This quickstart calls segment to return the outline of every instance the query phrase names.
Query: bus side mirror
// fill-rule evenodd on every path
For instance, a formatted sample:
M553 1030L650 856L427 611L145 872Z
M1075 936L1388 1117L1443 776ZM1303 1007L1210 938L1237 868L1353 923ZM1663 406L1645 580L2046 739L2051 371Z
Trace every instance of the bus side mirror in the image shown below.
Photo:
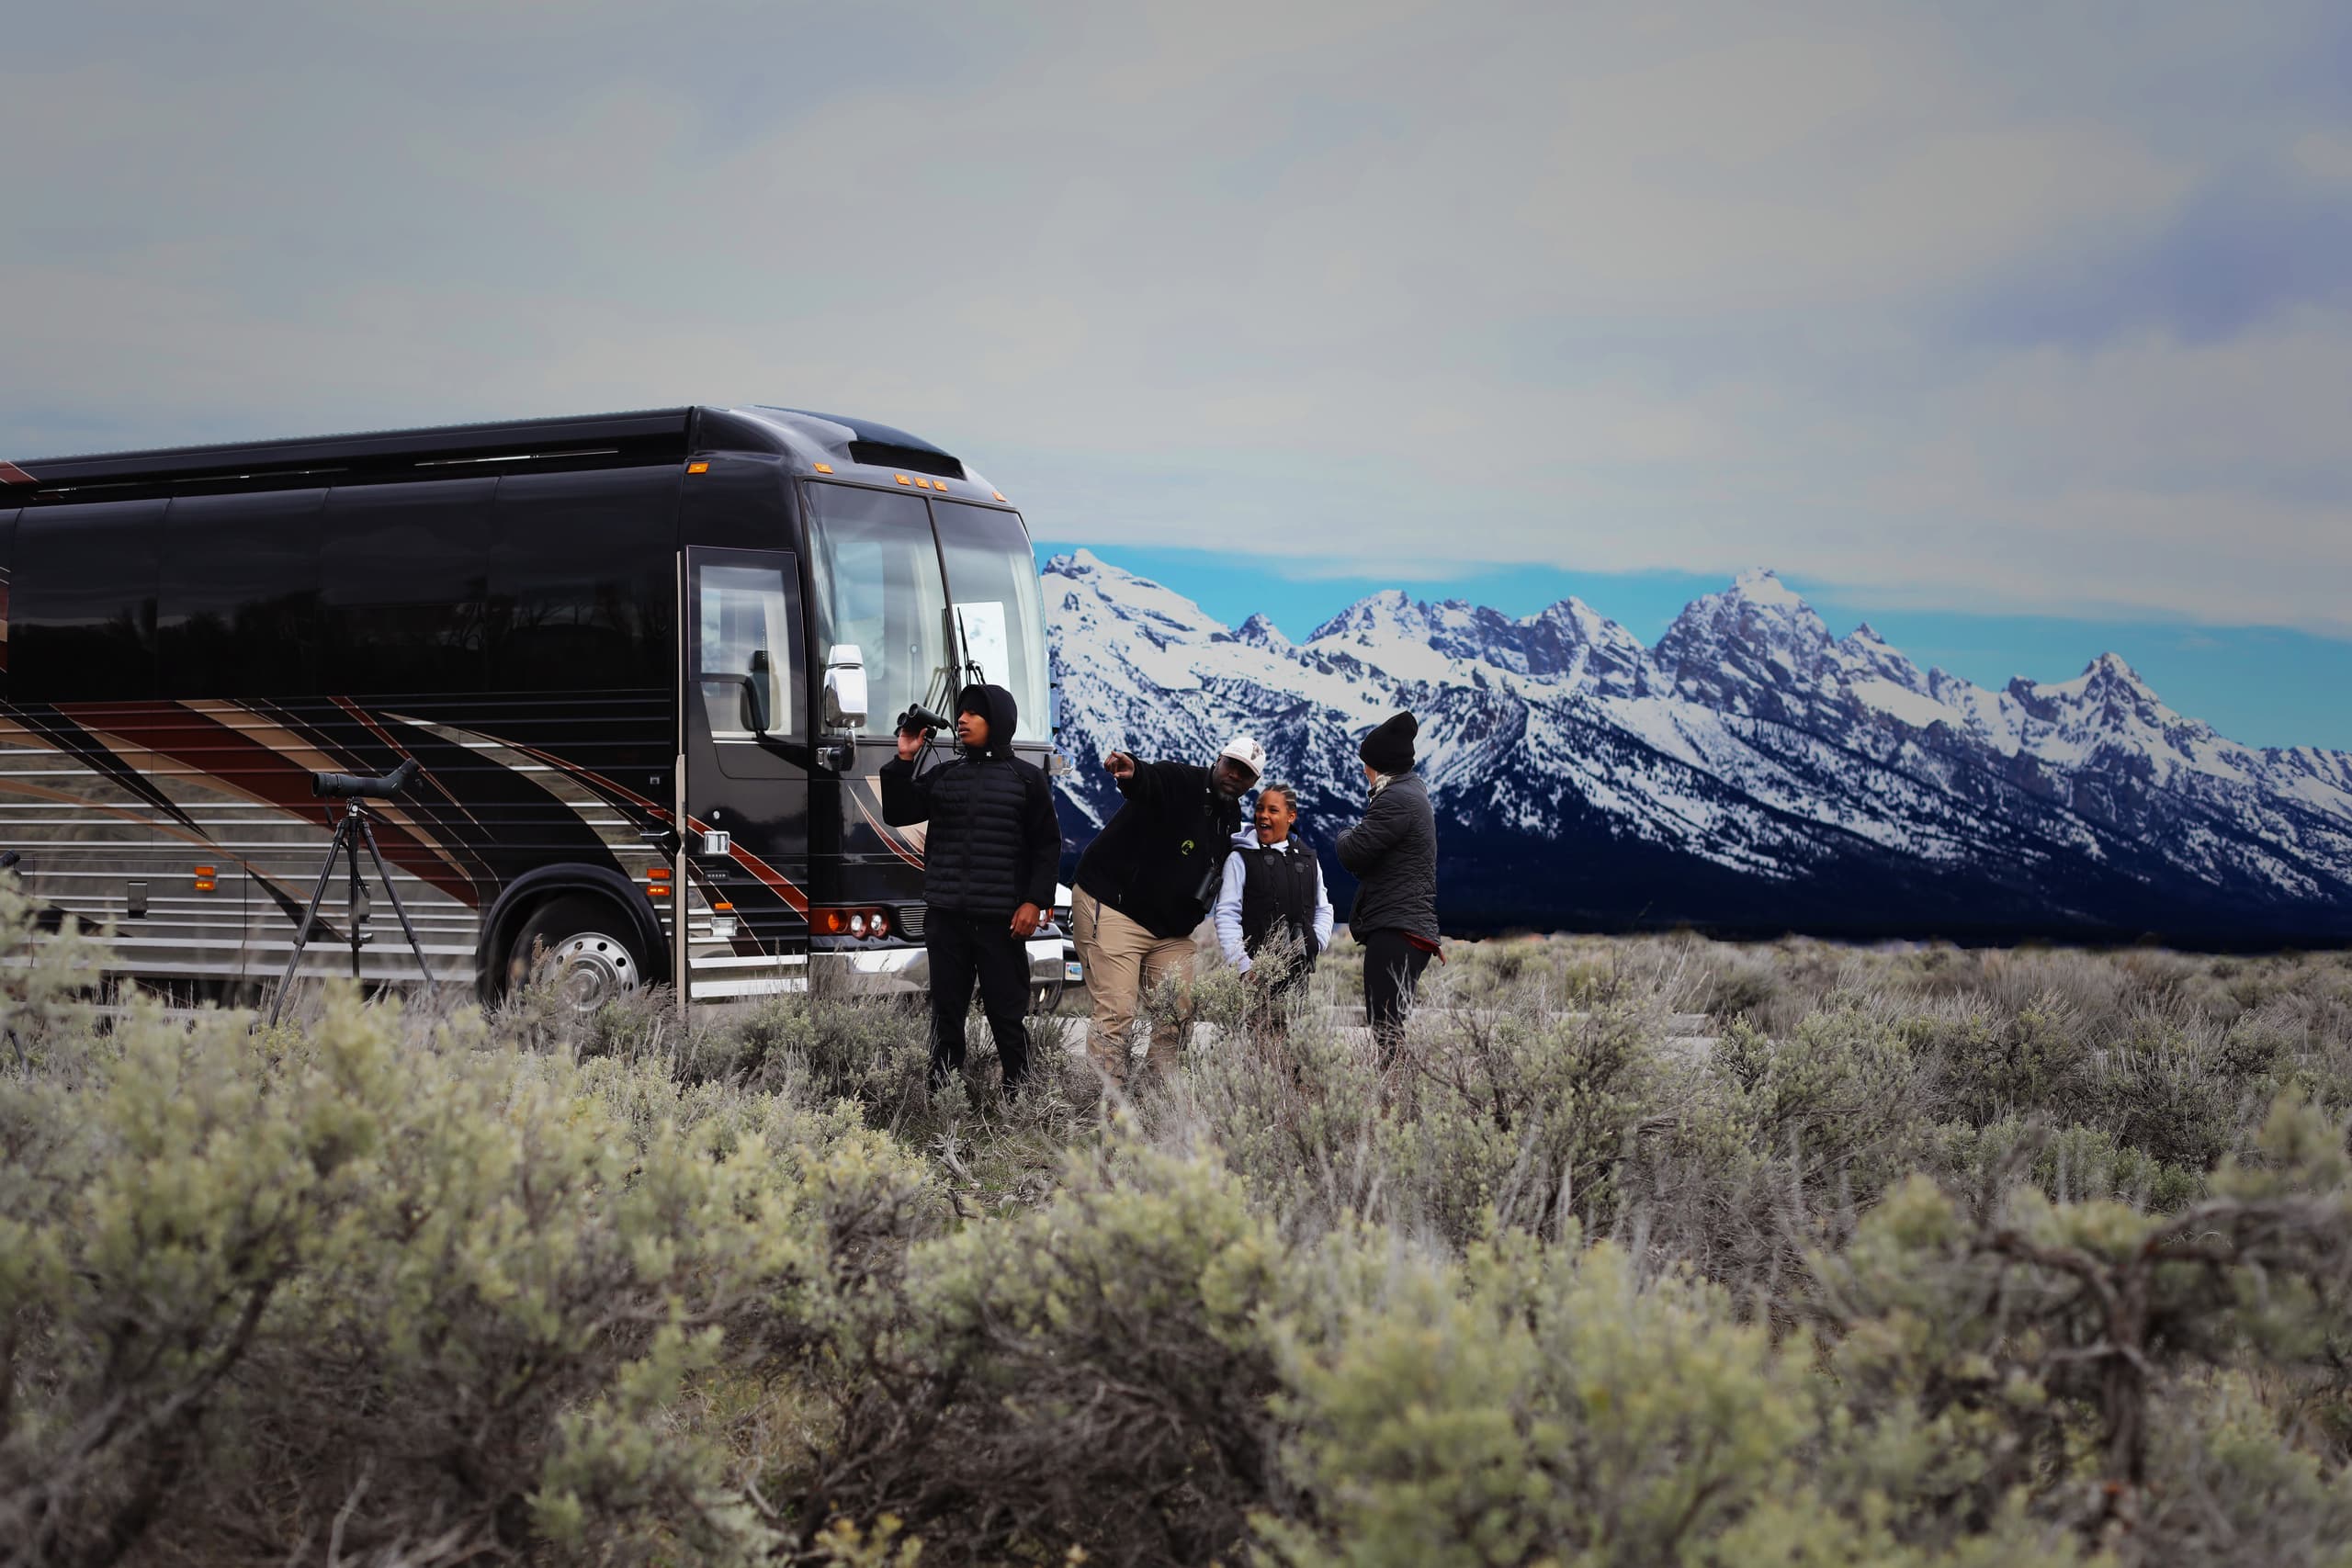
M834 645L828 653L824 684L824 712L828 727L855 730L865 726L868 716L868 695L867 680L861 649L857 645Z

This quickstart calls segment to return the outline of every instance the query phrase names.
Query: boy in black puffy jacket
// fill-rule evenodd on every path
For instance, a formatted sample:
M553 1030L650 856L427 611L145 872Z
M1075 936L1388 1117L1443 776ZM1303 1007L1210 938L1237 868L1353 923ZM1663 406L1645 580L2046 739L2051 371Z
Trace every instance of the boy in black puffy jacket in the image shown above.
M1012 753L1018 708L1012 694L1001 686L973 684L959 694L955 727L962 754L955 761L918 773L915 763L925 741L921 730L898 736L898 758L879 770L885 820L896 827L927 821L924 888L933 1022L932 1083L937 1089L965 1066L966 1021L975 979L1000 1053L1006 1097L1016 1098L1028 1072L1026 939L1035 933L1054 895L1060 847L1059 829L1044 772Z

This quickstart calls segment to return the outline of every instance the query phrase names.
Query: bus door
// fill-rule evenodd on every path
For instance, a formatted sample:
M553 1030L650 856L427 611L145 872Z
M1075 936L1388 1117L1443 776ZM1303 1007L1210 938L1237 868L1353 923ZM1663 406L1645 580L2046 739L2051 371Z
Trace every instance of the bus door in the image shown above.
M791 552L695 547L685 549L684 581L685 811L684 861L687 885L673 895L686 930L690 1000L718 999L808 988L808 795L812 717L806 710L799 575Z

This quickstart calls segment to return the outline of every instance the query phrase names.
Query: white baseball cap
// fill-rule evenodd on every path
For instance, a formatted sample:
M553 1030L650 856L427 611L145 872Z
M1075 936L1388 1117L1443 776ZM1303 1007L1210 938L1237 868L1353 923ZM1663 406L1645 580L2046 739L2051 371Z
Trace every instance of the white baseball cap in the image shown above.
M1230 759L1249 770L1253 778L1263 776L1265 755L1262 746L1246 735L1238 735L1229 740L1218 754L1221 759Z

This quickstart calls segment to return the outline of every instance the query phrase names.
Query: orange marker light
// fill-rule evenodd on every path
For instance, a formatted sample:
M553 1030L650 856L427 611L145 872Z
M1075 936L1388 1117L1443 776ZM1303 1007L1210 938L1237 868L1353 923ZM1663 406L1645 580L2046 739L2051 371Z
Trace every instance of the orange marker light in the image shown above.
M711 907L715 912L723 913L733 912L734 907L730 901L720 900L713 903Z
M897 483L902 486L910 486L914 482L910 477L904 474L898 474L894 476Z
M689 475L696 475L707 473L710 464L707 461L697 461L689 464L686 470Z
M199 865L194 868L194 890L200 893L209 893L216 890L216 867L209 865Z
M992 491L995 500L1001 502L1004 502L1007 499L1001 491Z
M813 464L814 471L822 474L831 474L834 470L831 465L822 462Z

